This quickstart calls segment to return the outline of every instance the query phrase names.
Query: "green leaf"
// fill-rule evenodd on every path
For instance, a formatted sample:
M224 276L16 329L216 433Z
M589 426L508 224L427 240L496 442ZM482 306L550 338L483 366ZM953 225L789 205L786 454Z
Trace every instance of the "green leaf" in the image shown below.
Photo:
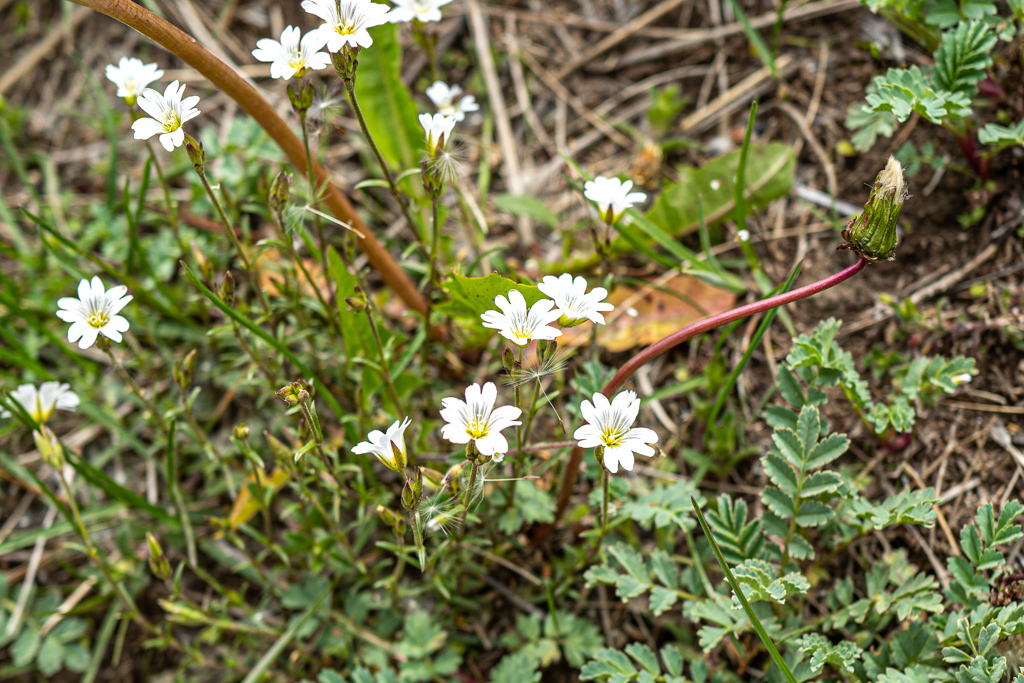
M497 210L519 216L525 216L542 223L552 229L557 229L559 222L558 216L538 198L524 195L502 194L494 198L493 204Z
M355 88L357 98L364 115L369 131L381 153L393 169L418 167L424 144L424 133L417 121L417 107L401 78L402 53L397 36L399 27L395 24L385 24L368 29L373 41L373 47L359 52L359 64Z
M800 493L800 498L809 498L836 491L843 483L842 477L837 473L830 471L824 471L815 473L805 479L801 488Z
M979 21L960 23L955 30L943 32L942 42L935 54L936 63L932 72L932 76L938 89L964 95L968 98L973 97L977 91L977 84L985 75L985 70L992 65L991 53L998 39L989 29L986 23ZM991 13L995 13L995 7L986 1L985 6L991 9ZM989 13L985 9L978 9L978 14ZM979 8L980 4L973 4L972 9Z
M844 640L834 645L823 635L813 632L798 639L797 644L804 653L812 656L809 663L812 673L818 673L826 663L831 665L838 673L850 675L854 674L854 665L862 656L863 650L852 642Z
M624 648L625 652L641 666L645 670L653 674L661 674L661 669L657 657L653 651L645 644L635 642L628 645Z
M879 136L890 137L894 134L897 122L894 114L890 111L877 111L862 103L854 103L849 106L845 122L846 129L854 131L851 141L857 151L862 152L868 152L873 148ZM873 93L872 86L868 86L868 94Z
M825 439L814 446L808 455L805 465L806 470L817 469L823 467L842 455L849 447L849 440L844 434L831 434Z
M800 492L798 473L794 467L773 452L769 451L762 458L762 465L771 482L777 487L790 496L797 496Z
M676 603L678 596L676 591L659 586L655 586L651 591L649 602L651 611L655 616L659 616L670 608Z
M915 111L932 123L939 125L946 116L967 117L971 115L970 96L964 92L951 92L934 85L919 67L915 66L908 69L889 69L886 74L875 77L873 91L869 91L866 100L873 111L891 111L901 123Z
M522 292L528 307L545 297L536 286L520 284L497 273L492 273L484 277L465 277L457 273L451 273L442 286L451 299L435 308L439 311L454 317L475 319L478 323L483 312L495 309L494 299L500 295L506 296L512 288Z
M784 459L798 471L803 471L805 455L804 444L797 432L787 428L775 429L771 439Z
M48 677L52 677L63 668L63 647L59 639L52 636L48 636L44 640L36 658L36 666L43 675Z
M1009 500L1003 507L993 533L991 537L986 536L986 545L991 546L1002 545L1011 543L1022 537L1021 527L1012 523L1024 512L1024 506L1017 500Z
M710 226L725 218L734 208L734 190L741 150L735 150L713 160L701 168L685 166L678 170L679 181L665 186L647 217L668 234L677 237L699 229L698 201L702 203L706 224ZM748 151L745 173L745 196L749 207L763 208L771 201L788 195L793 183L795 164L792 147L781 143L769 143L761 145L751 145Z
M26 624L23 628L19 636L11 647L10 654L14 665L20 667L29 665L35 658L40 648L42 642L40 636L39 631L31 625Z
M538 671L539 662L522 651L505 656L490 672L491 683L540 683L542 674Z
M663 528L672 525L688 531L697 526L691 515L687 502L690 496L698 493L692 481L684 480L667 487L657 487L653 491L623 505L622 514L644 525L652 522L656 528Z
M769 507L774 513L780 517L787 519L794 517L796 513L793 498L779 490L770 488L767 488L762 491L761 498L765 505Z
M795 517L796 524L801 527L814 527L821 526L825 524L834 517L835 513L832 508L819 502L809 501L805 501L800 504L799 510Z
M624 683L636 679L637 671L628 657L620 651L605 648L597 652L593 661L587 663L581 670L579 676L580 680L615 681Z

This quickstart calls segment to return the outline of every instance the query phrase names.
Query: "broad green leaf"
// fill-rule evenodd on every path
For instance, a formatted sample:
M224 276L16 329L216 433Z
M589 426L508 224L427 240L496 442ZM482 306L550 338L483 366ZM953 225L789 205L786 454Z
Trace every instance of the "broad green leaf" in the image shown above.
M506 296L513 287L522 293L528 306L545 297L536 286L520 284L497 273L492 273L483 277L465 277L457 273L451 273L442 286L451 299L435 308L439 311L454 317L474 319L479 322L480 316L488 310L495 310L494 299L499 295Z
M796 496L800 491L798 479L798 474L792 466L773 452L768 452L762 459L762 465L766 473L773 484L784 492L792 496Z
M685 166L678 170L679 182L665 186L647 217L667 233L674 236L683 235L699 229L698 202L702 202L706 224L711 225L725 217L734 209L734 190L741 150L735 150L713 160L701 168ZM771 201L787 195L792 187L795 167L795 160L791 146L780 143L749 146L745 176L745 194L749 207L763 208Z
M813 527L820 526L826 523L834 517L834 510L830 507L821 503L810 501L803 501L796 516L795 520L798 526L803 527Z
M624 648L626 653L648 672L655 674L660 674L661 670L657 657L653 651L646 644L633 642Z
M805 465L807 470L817 469L823 467L842 455L849 447L849 440L844 434L831 434L827 438L820 442L811 449Z
M506 194L496 196L493 202L497 210L519 216L525 216L542 223L552 229L556 229L560 223L556 214L539 199L533 196Z
M804 461L805 457L804 444L796 432L786 428L774 430L772 439L781 454L789 464L799 471L803 471L805 467Z
M657 617L673 606L678 599L678 595L676 591L659 586L655 586L652 590L649 600L651 612Z

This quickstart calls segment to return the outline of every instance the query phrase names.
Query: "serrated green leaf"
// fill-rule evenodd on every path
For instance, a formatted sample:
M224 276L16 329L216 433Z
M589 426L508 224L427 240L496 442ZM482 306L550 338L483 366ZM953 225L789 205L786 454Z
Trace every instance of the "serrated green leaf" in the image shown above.
M773 484L784 492L792 496L797 496L800 492L797 471L787 462L773 452L768 452L762 458L762 465L767 475Z
M653 674L661 674L661 669L657 657L653 651L646 644L633 642L624 648L626 653L633 659L645 670Z
M779 452L786 461L799 471L803 471L804 467L804 445L796 431L785 428L781 429L777 429L773 432L772 439Z
M801 527L813 527L822 526L834 517L835 512L831 507L814 501L803 501L795 518L796 524Z
M765 505L769 507L775 514L782 518L789 519L795 515L794 502L792 497L777 489L767 488L762 491L761 498Z
M931 73L938 88L952 93L961 94L969 98L974 96L977 90L976 84L985 76L985 70L992 65L991 52L997 41L997 37L990 31L986 23L978 21L960 23L955 30L943 32L942 42L935 54L936 65ZM966 17L968 9L977 16L968 18L979 19L990 7L991 13L995 13L995 7L990 1L968 3L972 0L963 0L962 8Z
M807 457L805 465L805 470L811 470L823 467L842 455L846 452L849 447L849 440L844 434L831 434L813 447Z
M801 498L809 498L836 491L843 484L843 479L839 474L829 471L821 471L813 474L805 479L799 493Z

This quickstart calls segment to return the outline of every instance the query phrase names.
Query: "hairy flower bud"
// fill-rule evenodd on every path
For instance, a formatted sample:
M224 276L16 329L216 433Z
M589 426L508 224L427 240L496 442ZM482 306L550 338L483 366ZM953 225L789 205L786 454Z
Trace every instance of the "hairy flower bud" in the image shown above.
M904 201L909 197L904 171L900 163L890 155L887 165L877 176L870 196L862 212L853 218L842 233L843 238L848 240L848 244L840 245L840 249L849 248L863 258L873 262L880 259L893 260L897 243L896 224Z
M235 281L230 271L227 270L219 288L218 295L228 306L233 306L235 293Z
M382 505L377 505L376 512L384 524L390 527L394 527L398 519L398 517L391 511Z
M312 105L315 92L314 86L310 83L302 81L297 89L292 85L287 86L287 94L290 102L293 108L300 116L304 116Z
M506 372L509 376L513 376L515 365L515 360L513 352L510 348L506 347L504 350L502 357L503 366Z
M148 562L151 570L156 577L162 580L169 578L171 573L169 562L163 552L156 537L150 532L146 532L146 537L149 553Z
M272 183L269 191L268 200L269 208L276 214L281 212L288 202L290 195L291 174L281 170L277 175Z

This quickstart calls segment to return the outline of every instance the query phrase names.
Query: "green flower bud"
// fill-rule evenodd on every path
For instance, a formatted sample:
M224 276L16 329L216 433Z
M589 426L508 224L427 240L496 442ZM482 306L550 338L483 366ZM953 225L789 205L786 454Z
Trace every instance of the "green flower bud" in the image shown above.
M182 391L187 392L190 387L196 363L197 355L197 351L193 348L180 362L175 358L173 369L173 376L175 381Z
M376 508L376 512L384 524L392 528L396 525L398 518L394 513L382 505L378 505Z
M233 435L235 438L243 441L249 438L250 434L250 429L246 424L242 423L235 426L233 430Z
M43 461L55 469L62 469L65 462L65 458L62 446L53 433L49 429L44 426L40 426L39 430L33 432L33 439Z
M235 294L235 281L230 271L227 271L223 279L219 288L218 295L228 306L233 306Z
M515 360L513 352L510 348L506 347L503 352L502 359L503 366L506 372L509 376L513 376L515 365Z
M270 187L268 198L269 208L276 214L281 212L289 200L290 194L290 190L291 174L281 170L276 176Z
M202 142L196 140L186 132L184 135L186 152L196 171L202 175L204 171L205 154Z
M537 343L537 353L538 363L543 365L549 361L557 352L558 346L557 341L551 340L539 340Z
M873 262L880 259L893 260L897 243L896 224L904 201L909 197L903 168L895 158L890 156L887 165L877 176L871 193L863 211L851 220L841 235L849 242L840 246L840 250L848 247L863 258Z
M297 89L292 85L287 86L287 92L289 100L292 105L294 110L301 116L311 107L315 91L312 83L301 82ZM301 79L301 75L296 75Z
M349 310L353 312L360 313L366 310L367 304L362 299L355 297L346 297L345 301Z
M151 570L156 577L162 580L169 578L171 573L169 562L163 552L156 537L150 532L146 532L146 537L149 553L148 562Z

